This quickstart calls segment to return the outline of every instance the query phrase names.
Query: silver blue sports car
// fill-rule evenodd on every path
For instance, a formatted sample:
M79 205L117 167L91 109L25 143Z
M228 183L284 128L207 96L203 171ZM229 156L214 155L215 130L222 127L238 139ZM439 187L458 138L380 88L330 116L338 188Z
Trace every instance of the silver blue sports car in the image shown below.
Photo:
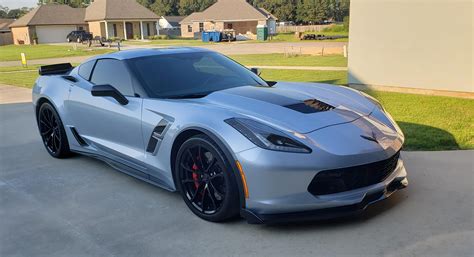
M266 81L260 77L256 69L250 70L221 54L198 48L166 48L123 51L94 57L76 67L66 64L42 66L33 89L33 100L39 131L46 149L51 156L61 158L77 153L101 159L120 171L171 191L179 191L190 210L202 219L218 222L240 215L250 223L268 223L330 218L358 213L371 204L386 198L394 192L407 186L407 175L400 153L404 140L402 131L377 100L366 94L347 87L322 84Z

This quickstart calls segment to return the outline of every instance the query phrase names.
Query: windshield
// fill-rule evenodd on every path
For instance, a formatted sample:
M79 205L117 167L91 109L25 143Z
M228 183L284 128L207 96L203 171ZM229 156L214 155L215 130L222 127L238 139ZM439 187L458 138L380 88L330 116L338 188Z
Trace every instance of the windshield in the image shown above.
M203 96L216 91L243 86L269 86L261 78L243 66L220 54L211 52L198 52L194 53L183 53L151 56L136 58L129 60L131 68L149 95L154 98L167 98L184 97Z

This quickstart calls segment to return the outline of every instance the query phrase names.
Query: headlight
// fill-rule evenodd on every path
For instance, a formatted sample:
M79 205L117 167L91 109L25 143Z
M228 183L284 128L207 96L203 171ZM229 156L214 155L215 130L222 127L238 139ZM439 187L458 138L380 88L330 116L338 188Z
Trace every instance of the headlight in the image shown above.
M256 145L262 148L270 150L279 151L301 153L311 153L311 149L296 140L291 138L287 135L271 127L250 119L240 118L233 118L225 120L225 122L234 128Z

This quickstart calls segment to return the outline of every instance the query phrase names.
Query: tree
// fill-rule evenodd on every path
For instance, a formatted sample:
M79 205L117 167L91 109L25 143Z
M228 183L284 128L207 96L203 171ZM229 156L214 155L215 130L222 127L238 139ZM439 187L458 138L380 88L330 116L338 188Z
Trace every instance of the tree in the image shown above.
M8 16L9 8L7 7L3 7L5 6L0 5L0 18L7 18Z
M296 14L296 8L297 0L253 0L249 1L253 6L263 8L270 12L280 20L283 21L291 21L295 20Z
M297 19L305 23L320 23L327 19L328 15L328 0L303 0L298 4L297 11Z
M159 16L171 15L175 15L178 14L178 1L180 0L155 0L155 2L151 4L149 8L155 13Z
M91 2L91 0L38 0L38 5L51 4L65 4L75 8L80 7L84 7L88 6Z
M180 15L188 15L194 12L199 12L204 10L216 2L216 0L179 0L179 9L178 11Z
M343 18L349 15L349 0L329 0L328 5L328 17L340 22L343 21Z
M138 3L148 8L152 5L154 1L152 0L136 0Z
M23 8L13 9L9 10L7 15L6 18L15 19L17 19L21 17L30 11L31 11L31 8L25 7L21 7Z

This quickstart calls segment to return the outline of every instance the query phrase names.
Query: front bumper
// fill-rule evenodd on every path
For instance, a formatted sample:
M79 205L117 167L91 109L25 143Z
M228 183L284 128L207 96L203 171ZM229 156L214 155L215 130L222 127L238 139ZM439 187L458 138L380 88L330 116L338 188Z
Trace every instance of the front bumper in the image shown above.
M287 213L269 214L259 214L247 209L242 209L240 215L246 219L249 224L269 224L289 222L296 222L332 219L340 217L355 215L359 214L365 210L369 205L385 199L395 192L406 187L408 185L408 181L406 177L402 178L398 178L394 180L383 190L371 193L366 195L361 202L354 204L342 206L323 209L319 209L307 211Z
M326 169L321 166L327 164L327 160L337 159L336 155L324 160L315 160L314 156L288 153L268 153L256 148L239 153L239 157L246 175L249 192L249 197L246 201L245 209L242 209L241 214L250 223L273 223L297 221L325 219L356 214L361 212L371 204L387 198L393 193L407 186L408 182L403 160L399 158L395 169L381 182L353 190L323 195L313 195L308 190L308 186L314 176L320 171ZM343 158L336 162L345 161L346 167L359 164L361 159L384 159L396 153L397 149L383 151L386 157L377 157L374 152L362 154L356 158L338 157Z

